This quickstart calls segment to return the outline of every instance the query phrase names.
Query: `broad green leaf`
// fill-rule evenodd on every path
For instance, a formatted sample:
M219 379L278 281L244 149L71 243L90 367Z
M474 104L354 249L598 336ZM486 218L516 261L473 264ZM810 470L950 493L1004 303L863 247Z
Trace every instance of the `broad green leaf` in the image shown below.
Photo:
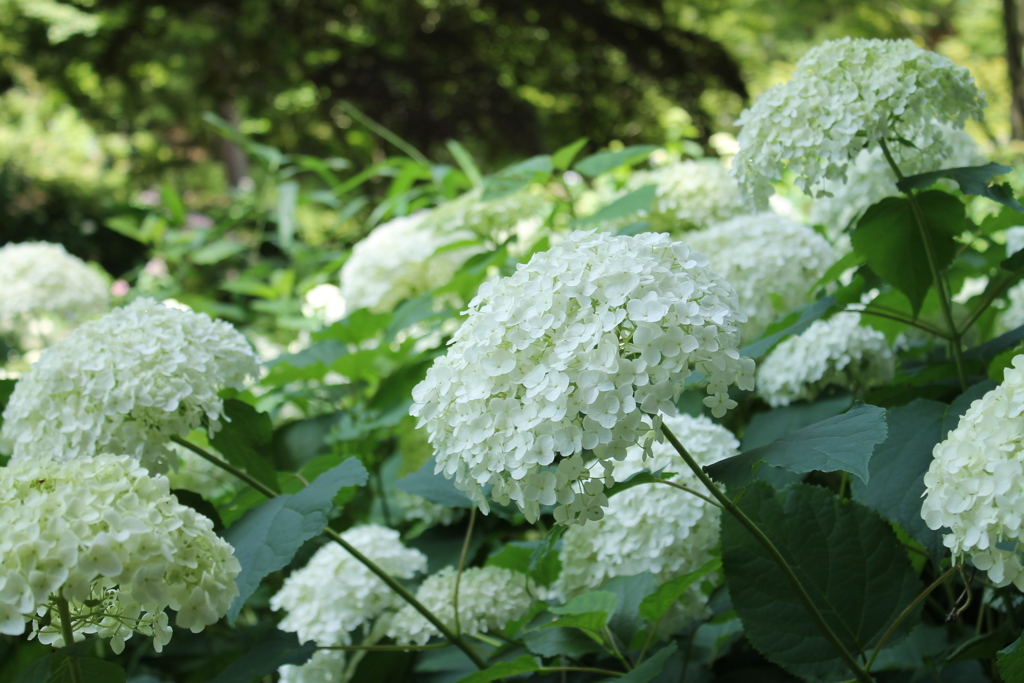
M982 382L970 388L949 405L930 400L918 399L909 404L891 409L887 416L889 430L887 439L878 446L869 466L871 477L870 486L858 480L851 481L851 492L854 499L878 512L882 517L900 526L915 540L923 545L935 563L944 555L940 533L929 528L921 517L921 499L925 489L923 479L933 459L932 454L936 444L943 441L972 402L994 386L992 382Z
M653 593L644 598L641 602L639 608L639 614L645 619L653 623L657 623L690 587L707 576L721 570L721 558L713 558L696 570L680 576L664 583Z
M856 252L862 254L873 271L883 280L903 292L910 300L915 317L920 309L933 280L921 234L910 200L902 197L889 197L870 207L858 222L851 239ZM929 191L916 195L922 211L939 270L944 271L954 257L956 250L955 236L961 233L966 226L963 203L957 198L942 191Z
M224 417L221 421L221 428L210 440L211 445L224 455L229 463L242 469L275 491L279 490L277 482L276 470L269 452L272 441L273 427L269 416L260 412L245 402L235 399L230 399L224 402Z
M650 228L650 221L642 220L623 227L616 231L617 235L633 236L648 231Z
M609 622L616 609L618 602L618 596L614 593L608 591L598 590L578 595L562 606L550 607L549 612L563 617L541 628L564 627L575 627L598 634Z
M558 558L558 552L560 545L560 540L567 527L563 525L557 525L548 531L545 536L532 551L529 563L529 570L532 575L547 575L548 569L553 569L555 573L554 579L561 570L561 564Z
M892 670L926 671L941 652L948 647L946 628L921 623L911 631L903 641L891 647L883 647L872 667L873 672ZM945 676L941 680L946 681Z
M576 221L576 226L581 226L609 221L633 215L650 210L656 198L657 185L649 184L632 191L599 210L594 214Z
M295 213L298 201L299 185L296 181L287 181L279 184L277 188L277 202L276 213L278 240L279 246L287 252L291 250L294 241L295 225Z
M898 188L902 193L915 189L923 189L933 186L939 179L948 178L957 182L962 193L970 195L983 196L1024 214L1024 207L1014 197L1009 184L995 184L990 181L993 176L1007 174L1013 170L1009 167L995 162L991 162L982 166L960 167L929 172L906 177L896 182Z
M281 665L300 665L306 663L317 650L316 642L312 641L301 644L294 633L272 629L258 640L248 652L230 664L209 683L248 683L274 673Z
M1004 683L1024 683L1024 648L1021 643L1023 636L1005 648L1000 650L996 658L999 673Z
M1000 262L1000 267L1005 270L1011 273L1015 273L1024 268L1024 250L1020 250L1007 258Z
M644 161L653 152L660 148L653 145L636 145L626 147L617 151L606 151L587 156L574 164L573 168L584 176L593 177L624 165L633 165Z
M1008 228L1018 226L1024 223L1024 219L1019 211L1005 206L999 213L990 215L985 218L979 223L979 227L982 234L989 235L1002 231Z
M173 223L178 226L184 226L187 213L186 208L178 191L168 183L162 183L160 186L160 194L164 207L166 208Z
M568 169L577 155L590 139L586 137L582 137L572 143L561 148L554 153L551 157L553 168L558 171L564 171Z
M476 672L459 680L458 683L489 683L510 676L533 672L541 668L534 657L529 655L523 655L509 662L500 662L484 670Z
M599 652L601 649L594 639L577 629L571 628L551 627L553 628L542 628L527 632L523 635L522 640L528 650L534 654L546 657L555 657L561 655L572 657L577 657L590 653Z
M885 410L875 406L861 404L839 416L825 420L783 437L771 443L714 464L706 468L709 474L735 493L750 480L752 474L762 464L785 469L798 473L843 471L848 472L866 483L869 479L869 462L877 444L885 440L887 432Z
M68 662L69 658L60 652L39 659L19 675L14 683L74 683ZM76 657L81 674L81 683L126 683L126 671L117 664L94 658L88 658Z
M861 265L866 261L864 255L855 251L851 251L838 259L810 289L809 291L814 292L820 288L835 281L845 272L851 268Z
M1023 351L1018 346L1007 350L995 356L989 363L987 369L987 374L990 379L997 383L1002 383L1006 369L1012 367L1012 360ZM0 401L1 406L3 401Z
M676 652L677 646L673 641L659 650L623 676L612 680L622 683L648 683L656 677L662 670L669 657Z
M841 643L855 656L870 649L895 618L918 594L922 587L890 525L866 507L856 502L844 503L829 490L798 483L778 493L765 483L751 484L737 505L769 538L787 562ZM803 678L833 680L853 677L805 608L791 584L761 544L731 515L722 515L722 564L733 605L742 620L749 642L768 659ZM894 645L917 623L916 615L910 615L887 642Z
M330 365L348 353L347 345L332 338L324 341L317 342L306 348L294 354L285 354L269 361L265 364L269 371L268 376L264 381L271 384L280 385L299 380L321 379L328 372Z
M482 186L483 182L481 173L468 150L456 140L452 139L445 143L447 148L456 162L466 175L474 187Z
M844 413L852 407L853 399L850 395L846 394L829 398L821 399L808 403L798 403L758 413L751 418L744 431L741 441L741 450L746 451L766 445L796 431Z
M224 238L207 244L195 251L190 253L188 257L191 262L198 265L214 265L243 252L249 248L245 245L232 239Z
M742 355L756 360L767 354L774 346L788 336L801 334L805 330L815 321L824 316L835 303L835 299L830 296L826 296L797 309L772 323L765 331L759 339L739 350Z
M1024 341L1024 325L1021 326L983 344L967 350L964 355L968 360L987 360L994 357L999 354L1018 345L1022 341Z
M490 177L484 183L484 191L481 197L481 201L488 201L503 198L513 194L529 186L531 180L519 177L508 178L502 177Z
M600 590L614 594L617 599L615 610L609 622L609 627L613 634L623 643L628 644L632 642L635 635L645 627L646 621L640 614L641 603L658 589L658 584L651 572L643 572L635 575L614 577L602 583Z
M225 538L234 548L242 569L236 580L240 593L227 612L229 623L233 624L245 602L265 576L286 566L305 542L320 534L326 525L334 497L342 487L364 485L368 474L357 458L349 458L340 465L324 473L304 489L294 494L282 494L248 511L225 532Z
M561 563L557 553L546 553L535 566L531 564L534 552L542 545L543 541L514 541L507 544L500 550L489 557L485 565L505 568L528 575L538 584L544 586L550 586L558 576L561 569Z
M432 456L420 469L396 482L396 488L411 494L420 496L433 503L448 507L461 508L475 508L477 504L470 500L467 495L456 487L453 481L445 477L443 473L434 474L436 463Z

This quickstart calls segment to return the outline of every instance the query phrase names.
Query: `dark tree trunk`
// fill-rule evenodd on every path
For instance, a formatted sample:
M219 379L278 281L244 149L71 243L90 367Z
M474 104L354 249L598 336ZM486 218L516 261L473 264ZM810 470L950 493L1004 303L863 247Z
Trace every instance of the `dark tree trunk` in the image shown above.
M229 182L231 188L238 188L241 180L249 175L249 164L248 159L244 151L226 138L220 139L221 155L227 171ZM240 122L240 117L237 107L233 101L229 100L222 103L220 110L221 115L236 131Z

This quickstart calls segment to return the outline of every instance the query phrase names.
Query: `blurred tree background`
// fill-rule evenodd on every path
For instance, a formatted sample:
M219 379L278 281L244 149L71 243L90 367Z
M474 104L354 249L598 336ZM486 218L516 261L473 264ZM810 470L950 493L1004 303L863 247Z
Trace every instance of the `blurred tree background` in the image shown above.
M139 244L107 229L107 220L158 187L174 187L190 210L206 211L260 179L261 169L242 148L225 141L211 121L211 112L266 148L324 158L341 174L353 174L396 153L421 155L438 164L455 164L446 141L458 139L486 172L587 135L594 148L611 144L671 144L694 157L710 151L712 134L735 132L734 120L751 97L788 76L796 59L814 43L841 36L911 38L970 68L991 102L987 125L972 131L980 140L1007 140L1021 129L1011 130L1011 72L1020 80L1020 47L1015 0L694 0L177 0L171 4L135 0L0 0L0 242L30 238L60 241L84 257L99 259L116 276L137 262ZM327 232L339 244L356 238L365 215L356 212ZM1007 61L1007 36L1018 55Z

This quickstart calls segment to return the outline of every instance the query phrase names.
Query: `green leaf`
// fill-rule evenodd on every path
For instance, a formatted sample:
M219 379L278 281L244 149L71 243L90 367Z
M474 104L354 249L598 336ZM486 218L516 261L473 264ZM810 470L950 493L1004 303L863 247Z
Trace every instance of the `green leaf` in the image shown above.
M276 214L278 241L280 248L287 252L291 250L294 241L295 225L295 213L298 201L299 185L296 181L287 181L279 184L277 188L277 201Z
M198 265L214 265L243 252L247 250L247 246L232 239L224 238L207 244L195 251L190 253L188 257L191 262Z
M623 227L616 231L617 235L633 236L648 231L651 226L649 221L642 220Z
M694 571L682 575L664 583L653 593L644 598L641 602L639 608L639 614L645 619L653 623L657 623L691 586L709 575L721 570L721 558L713 558Z
M830 295L816 300L795 310L772 323L765 331L759 339L740 350L742 355L756 360L767 354L774 346L788 336L801 334L805 330L814 322L825 315L836 302Z
M648 683L656 677L662 670L669 657L677 651L677 645L673 642L662 648L645 660L631 671L619 678L613 680L619 683Z
M433 503L448 507L461 508L475 508L477 504L470 500L467 495L456 487L453 481L447 478L442 473L434 474L436 463L432 456L420 469L396 482L396 488L411 494L420 496Z
M35 662L19 675L14 683L74 683L68 662L70 658L59 652L40 659ZM126 683L126 671L117 664L94 658L85 658L77 657L78 665L81 672L81 683Z
M846 471L867 483L870 475L868 466L876 445L885 440L887 432L885 410L875 406L861 404L841 415L823 421L783 437L771 443L714 464L706 468L709 474L733 492L737 491L750 481L751 475L762 464L786 469L796 473Z
M343 343L333 339L327 339L316 343L294 354L285 354L269 361L265 364L269 371L265 382L276 385L281 385L300 380L311 380L323 378L329 370L330 366L340 358L348 354L348 347Z
M558 171L564 171L568 169L577 155L590 139L586 137L582 137L572 143L561 148L554 153L551 157L553 168Z
M210 440L211 445L226 457L229 463L242 469L275 491L279 491L276 470L268 451L272 442L273 427L270 418L267 414L258 412L253 406L236 399L230 399L224 402L224 417L221 421L221 428Z
M606 151L587 156L574 164L573 168L584 176L593 177L624 165L633 165L644 161L653 152L660 148L654 145L636 145L626 147L617 151Z
M1024 267L1024 250L1020 250L999 263L1001 268L1011 273L1016 273Z
M755 414L750 420L743 433L741 441L741 450L746 451L766 445L791 433L844 413L853 406L853 398L848 393L837 396L818 400L808 403L797 403Z
M456 140L452 139L445 143L447 148L456 162L466 175L474 187L478 187L483 185L483 180L479 169L468 150Z
M820 288L835 281L845 272L851 268L861 265L865 262L865 256L855 251L851 251L837 260L814 285L810 288L809 292L815 292Z
M609 622L616 610L618 602L618 596L612 592L600 590L579 594L563 606L550 607L549 612L563 617L541 628L564 627L571 627L578 628L598 634Z
M247 653L233 662L217 676L209 681L212 683L247 683L274 673L281 665L301 665L307 662L318 648L314 640L301 645L295 633L285 632L273 629L259 639Z
M954 428L970 404L993 386L989 381L970 388L950 405L929 400L918 399L906 405L892 408L887 415L889 430L887 439L878 446L869 466L871 481L870 486L856 479L851 482L852 498L873 509L886 519L900 526L915 540L923 545L933 560L937 561L944 553L940 533L929 528L921 517L921 499L925 489L924 476L931 464L934 446L945 439L949 431Z
M180 226L185 224L187 212L183 201L180 195L174 187L167 183L160 184L160 193L163 204L167 210L172 221L175 225Z
M1005 648L1000 650L996 658L999 673L1004 683L1024 683L1024 649L1021 645L1022 636Z
M257 507L248 511L225 532L225 538L234 548L242 569L236 580L240 593L227 612L229 623L233 624L245 602L265 576L286 566L303 544L321 533L326 525L334 497L342 487L364 485L368 474L357 458L349 458L340 465L324 473L304 489L294 494L285 494L266 501Z
M870 207L859 221L851 239L855 251L863 255L871 269L883 280L904 293L910 300L915 317L919 311L933 280L920 230L917 224L910 200L900 197L889 197ZM950 264L957 250L954 236L961 233L966 224L963 204L958 198L941 191L929 191L917 195L929 234L938 268L941 272Z
M594 215L577 220L575 225L580 226L614 220L650 210L656 198L657 186L650 183L632 191L599 210Z
M522 640L527 649L534 654L546 657L554 657L562 655L570 657L577 657L591 653L599 652L601 648L593 639L579 630L572 628L554 627L550 628L542 628L527 632L522 636Z
M599 589L615 595L617 600L615 610L609 622L610 631L623 643L630 644L637 633L645 627L645 620L640 613L640 608L644 600L658 590L658 584L651 572L643 572L635 575L614 577L604 582Z
M557 553L548 553L542 556L536 564L532 563L534 552L542 545L544 541L514 541L507 544L500 550L489 557L485 564L489 566L497 566L528 575L538 584L542 586L550 586L558 576L561 569L561 563Z
M896 182L898 189L902 192L930 187L943 177L956 181L962 193L970 195L983 196L1024 214L1024 207L1014 197L1009 184L995 184L990 181L993 176L1007 174L1013 170L1009 167L995 162L991 162L982 166L960 167L929 172L906 177Z
M460 679L457 683L489 683L510 676L533 672L541 668L534 657L529 655L523 655L509 662L500 662L484 670L476 672Z
M890 525L869 509L855 502L844 503L827 489L797 483L778 493L763 482L750 486L737 505L769 538L787 562L841 643L855 656L871 648L896 617L918 594L922 587ZM764 547L731 515L723 515L721 526L723 562L727 586L750 643L769 659L802 678L834 680L853 677L800 601L798 595ZM887 642L893 645L917 623L916 615L910 615Z

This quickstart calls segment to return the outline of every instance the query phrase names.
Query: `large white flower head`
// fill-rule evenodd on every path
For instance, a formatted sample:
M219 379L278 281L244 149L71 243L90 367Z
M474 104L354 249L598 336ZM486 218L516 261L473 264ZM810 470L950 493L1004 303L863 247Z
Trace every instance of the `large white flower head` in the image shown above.
M346 645L352 643L352 633L387 614L393 613L404 602L386 584L338 544L328 543L321 547L303 568L292 572L270 602L271 608L288 612L278 625L282 630L295 632L301 641L313 640L321 646ZM426 569L427 558L420 551L404 547L396 530L376 525L365 525L350 529L342 534L343 538L385 571L396 578L409 579Z
M459 628L464 635L499 632L510 622L526 616L534 601L531 594L533 586L526 575L503 568L488 566L466 569L460 574L458 599ZM454 599L457 574L455 568L449 566L428 577L416 591L416 598L442 622L452 630L456 629ZM430 639L441 635L437 628L411 606L407 605L398 610L386 635L400 644L426 644Z
M448 229L425 224L430 212L420 212L413 215L397 218L378 226L352 248L352 253L340 271L341 295L349 310L364 308L380 313L391 311L402 301L419 295L447 283L466 259L479 251L479 247L470 246L447 249L437 253L439 249L455 243L474 239L474 234L466 230Z
M278 683L347 683L350 679L347 675L347 661L346 652L341 650L317 650L307 662L301 665L284 665L278 669L279 676Z
M12 451L13 460L45 458L65 461L102 452L126 453L140 459L150 470L161 471L172 454L167 445L171 435L185 436L206 418L212 431L218 428L224 404L217 392L226 387L242 389L247 378L258 374L257 360L245 338L227 322L211 320L207 315L171 309L149 299L142 298L77 328L67 339L45 350L39 359L17 384L3 415L4 423L0 438Z
M719 509L693 494L662 484L643 484L611 497L605 518L598 522L569 527L564 535L559 553L562 569L555 586L556 591L565 598L600 587L607 579L650 571L660 583L698 569L710 559L719 539ZM698 463L704 466L738 454L739 443L732 433L705 417L679 416L665 418L664 422L680 440ZM675 473L671 480L706 495L711 495L668 443L655 441L649 458L640 446L632 447L624 460L615 465L616 478L625 479L643 469ZM700 616L706 605L707 597L695 584L682 599L683 613L693 617Z
M712 270L726 279L737 291L740 305L748 320L742 330L746 341L755 338L776 318L808 302L811 287L820 279L836 259L835 250L826 239L809 227L770 212L737 217L704 230L688 233L681 239L692 248L707 255Z
M848 166L864 148L876 148L881 141L916 140L920 132L934 121L962 129L967 118L980 119L985 102L968 70L933 52L920 49L909 40L886 40L841 38L813 48L797 62L792 80L765 91L736 121L743 127L738 137L740 149L733 162L733 172L740 185L762 208L772 191L771 183L782 178L784 169L795 174L797 184L806 194L818 194L823 181L843 179ZM937 143L948 152L948 143L939 139Z
M921 515L932 530L949 527L951 533L943 535L944 545L951 550L954 564L967 557L998 586L1013 584L1024 592L1024 511L1021 504L1021 491L1024 486L1024 356L1019 354L1005 371L1003 383L974 402L961 418L957 427L933 451L933 460L924 480L926 490Z
M887 197L898 195L897 180L880 147L861 150L847 170L845 182L841 179L822 181L820 189L833 196L823 196L814 200L810 207L809 222L816 225L824 225L832 236L837 234L862 215L868 207ZM984 162L984 158L974 140L965 131L945 125L932 125L922 132L913 149L899 144L889 149L903 175L912 175L947 168L978 165Z
M103 454L62 463L51 460L16 461L0 470L0 633L15 635L22 633L28 620L32 620L34 634L43 644L65 645L55 599L67 599L76 641L91 633L110 639L112 648L118 653L134 632L152 636L158 652L171 636L165 608L177 610L176 625L198 632L224 615L238 591L234 580L241 569L231 546L214 534L212 522L172 497L166 477L153 477L130 456Z
M1024 280L1011 287L1006 293L1007 306L1000 314L997 323L997 328L1003 332L1012 330L1024 325Z
M669 164L647 171L638 171L632 174L626 184L626 189L632 191L649 184L656 185L656 198L653 208L648 217L652 230L674 233L696 228L700 229L747 212L748 208L739 187L720 159L688 160Z
M557 504L556 521L567 523L601 518L605 488L615 483L611 468L662 414L675 414L674 399L693 370L708 376L707 403L719 417L736 404L727 395L730 384L752 389L753 361L739 356L739 325L744 319L731 286L706 267L707 258L662 234L647 233L631 237L577 231L549 251L538 254L509 277L485 283L469 306L467 319L454 336L447 355L437 360L413 392L414 404L410 412L426 426L438 467L487 512L483 486L492 485L491 497L504 505L513 499L531 522L538 518L540 506ZM605 465L605 479L593 478L584 460L593 456Z
M304 316L317 319L327 326L342 319L346 315L347 304L338 286L327 283L313 287L303 295L301 309Z
M482 188L474 189L433 209L424 217L424 227L430 230L445 233L464 230L481 237L499 241L515 232L526 231L526 226L516 229L522 223L533 225L552 210L552 202L529 187L510 194L484 201Z
M19 328L28 321L47 316L73 321L82 319L107 309L110 297L107 284L102 276L80 259L68 253L62 245L44 242L8 243L0 249L0 330Z
M828 319L815 321L801 334L783 341L759 364L757 372L757 393L773 407L784 406L801 399L812 400L823 390L830 386L847 387L857 392L890 383L895 373L895 358L885 336L875 329L860 325L860 314L842 313Z

